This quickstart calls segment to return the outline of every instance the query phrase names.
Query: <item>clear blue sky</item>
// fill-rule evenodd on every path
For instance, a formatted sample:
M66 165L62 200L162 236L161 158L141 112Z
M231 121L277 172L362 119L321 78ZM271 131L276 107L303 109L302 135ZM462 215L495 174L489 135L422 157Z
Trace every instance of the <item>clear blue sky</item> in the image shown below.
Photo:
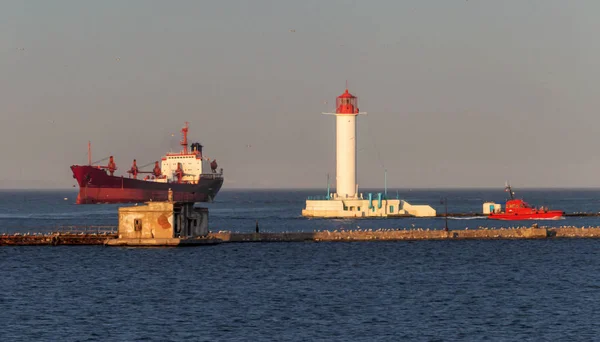
M380 187L383 183L383 168L387 168L390 187L502 187L506 179L516 186L541 187L600 186L600 159L598 155L600 43L598 39L600 2L552 0L307 1L15 1L0 2L0 157L0 187L69 187L74 183L68 166L86 162L87 141L92 140L94 160L113 154L121 170L128 168L134 157L141 163L155 161L166 151L177 148L178 131L185 120L190 121L191 138L204 144L206 155L217 160L226 172L226 187L322 187L328 173L335 174L335 140L334 119L319 112L331 110L333 99L343 91L346 79L368 116L359 118L358 180L361 187Z

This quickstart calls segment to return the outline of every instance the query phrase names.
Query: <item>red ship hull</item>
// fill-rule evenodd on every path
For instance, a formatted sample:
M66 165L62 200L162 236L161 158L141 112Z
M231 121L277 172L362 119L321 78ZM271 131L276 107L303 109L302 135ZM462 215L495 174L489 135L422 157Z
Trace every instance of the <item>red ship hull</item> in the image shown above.
M490 214L487 219L506 220L530 220L543 219L547 220L556 219L560 219L564 214L564 212L559 210L553 210L555 211L539 212L534 211L529 213L502 213Z
M81 204L108 203L138 203L152 201L166 201L169 188L173 191L174 201L199 202L211 202L219 191L223 183L223 176L210 174L201 176L199 182L194 184L184 183L165 183L108 175L105 170L93 166L83 165L85 166L76 165L71 166L73 177L77 180L80 189L76 203Z

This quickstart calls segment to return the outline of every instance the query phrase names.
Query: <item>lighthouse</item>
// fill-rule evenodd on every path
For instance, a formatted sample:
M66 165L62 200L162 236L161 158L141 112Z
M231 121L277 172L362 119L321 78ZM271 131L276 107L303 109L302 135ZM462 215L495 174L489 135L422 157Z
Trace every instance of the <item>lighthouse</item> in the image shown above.
M326 196L309 196L306 201L306 207L302 211L303 217L339 218L394 217L414 216L421 217L436 217L436 211L430 205L412 205L399 198L393 199L387 198L387 192L363 194L358 192L357 175L357 115L366 113L359 111L357 97L352 95L347 88L336 100L335 112L322 114L334 115L336 119L336 193L330 193L328 184Z
M359 112L358 103L358 98L352 94L346 89L344 93L336 98L336 113L323 113L326 114L331 114L336 116L336 191L337 197L344 198L356 198L358 189L356 178L356 148L357 144L356 133L356 123L358 114L367 114Z

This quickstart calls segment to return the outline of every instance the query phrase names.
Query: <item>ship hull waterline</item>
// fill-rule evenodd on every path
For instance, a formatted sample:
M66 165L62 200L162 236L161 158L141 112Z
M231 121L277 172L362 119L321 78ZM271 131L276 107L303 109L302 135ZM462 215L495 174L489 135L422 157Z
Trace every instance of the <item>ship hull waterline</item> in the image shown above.
M167 201L169 188L173 191L173 197L174 201L191 202L211 202L219 191L223 183L223 178L219 175L201 175L200 179L196 184L176 183L162 183L118 176L110 176L103 170L93 166L80 166L72 165L73 177L77 180L79 187L79 192L76 203L81 204L112 203L139 203L151 201Z
M487 219L504 220L557 220L563 218L564 214L562 211L547 211L549 212L537 213L521 214L507 213L509 214L502 213L489 215Z

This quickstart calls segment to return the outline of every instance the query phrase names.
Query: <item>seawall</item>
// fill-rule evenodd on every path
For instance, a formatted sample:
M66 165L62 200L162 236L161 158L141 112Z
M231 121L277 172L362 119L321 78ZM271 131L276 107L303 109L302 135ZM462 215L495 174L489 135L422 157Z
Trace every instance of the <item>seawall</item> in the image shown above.
M103 245L107 239L114 239L118 236L115 234L68 234L61 233L39 234L36 233L32 234L20 234L0 235L0 246L37 246L80 245Z
M484 229L474 230L453 230L448 232L441 230L423 230L419 229L407 230L360 230L338 231L323 231L308 233L301 232L295 233L243 233L221 232L211 233L210 236L221 240L224 242L323 242L346 241L405 241L428 240L454 240L477 239L543 239L549 237L547 228L518 228L514 229L500 229L488 230ZM597 237L590 234L584 234L580 231L576 231L569 234L578 234L587 237ZM568 234L563 234L555 237L572 237ZM600 237L600 228L598 228L597 238Z
M225 243L269 242L347 242L370 241L416 241L439 240L487 240L502 239L507 240L530 239L583 238L600 238L600 227L566 227L526 227L491 229L484 228L443 231L439 230L408 229L351 230L304 232L289 232L273 233L269 232L257 233L244 233L224 231L212 232L206 237L198 240L210 240ZM38 234L6 234L0 235L0 246L28 246L91 245L104 245L112 240L112 245L117 245L117 234L66 234L62 233Z

